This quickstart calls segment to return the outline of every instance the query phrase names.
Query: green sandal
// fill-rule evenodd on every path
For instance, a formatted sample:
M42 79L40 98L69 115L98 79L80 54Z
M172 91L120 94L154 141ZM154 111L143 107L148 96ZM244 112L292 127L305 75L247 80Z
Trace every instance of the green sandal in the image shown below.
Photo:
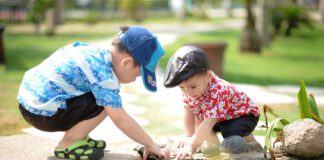
M54 153L54 155L58 158L62 159L79 160L97 160L103 157L104 155L104 154L103 150L92 148L89 146L87 141L83 140L78 140L80 141L77 141L71 145L65 148L55 148Z
M86 140L88 144L91 148L95 148L97 149L104 150L106 146L106 142L103 140L95 140L91 138L88 136L86 139Z

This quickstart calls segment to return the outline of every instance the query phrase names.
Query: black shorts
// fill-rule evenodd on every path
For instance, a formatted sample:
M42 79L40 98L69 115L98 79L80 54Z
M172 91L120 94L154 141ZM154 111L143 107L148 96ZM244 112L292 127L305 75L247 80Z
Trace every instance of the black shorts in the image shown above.
M66 100L67 109L60 109L52 116L46 116L38 115L31 113L27 110L19 103L19 109L21 113L24 118L28 123L36 128L41 130L50 132L55 131L65 131L71 128L81 121L93 118L100 114L104 108L96 104L95 98L91 92Z
M252 133L256 126L258 122L260 116L256 117L252 114L251 114L247 116L244 116L229 120L218 123L217 122L213 128L213 132L215 133L220 131L224 139L225 138L235 135L237 135L243 137L244 137Z

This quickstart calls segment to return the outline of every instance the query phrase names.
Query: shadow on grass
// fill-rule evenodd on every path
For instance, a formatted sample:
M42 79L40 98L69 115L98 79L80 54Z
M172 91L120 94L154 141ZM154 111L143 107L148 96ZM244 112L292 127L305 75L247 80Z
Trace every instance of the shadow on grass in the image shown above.
M6 55L7 61L7 62L6 66L7 70L26 70L30 68L33 64L37 64L39 63L47 57L48 57L50 53L46 54L47 52L47 50L45 49L33 47L26 47L22 48L15 48L9 52L11 53Z

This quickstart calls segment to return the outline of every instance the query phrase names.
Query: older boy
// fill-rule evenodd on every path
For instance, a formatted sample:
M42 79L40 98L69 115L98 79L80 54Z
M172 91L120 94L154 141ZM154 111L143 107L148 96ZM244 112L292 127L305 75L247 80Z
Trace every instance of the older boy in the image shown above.
M122 107L121 98L119 94L120 83L129 83L135 81L137 76L142 76L144 86L150 91L156 91L155 67L164 52L157 39L151 32L142 27L137 26L127 27L121 27L121 31L113 41L111 50L103 50L84 43L78 42L68 45L58 50L40 64L26 72L20 87L18 96L19 108L23 116L28 123L41 130L46 131L65 131L64 136L55 149L54 153L56 157L60 158L79 159L99 159L103 157L103 151L106 145L105 141L92 139L87 135L108 116L110 117L117 127L133 140L146 146L144 158L145 160L150 151L169 160L169 152L155 144L152 139L125 111Z

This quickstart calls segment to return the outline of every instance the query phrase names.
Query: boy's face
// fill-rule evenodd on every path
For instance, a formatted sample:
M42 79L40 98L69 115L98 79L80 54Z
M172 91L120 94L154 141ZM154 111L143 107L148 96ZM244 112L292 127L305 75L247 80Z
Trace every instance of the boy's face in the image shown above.
M142 75L141 74L140 65L138 65L134 59L129 55L125 53L119 53L113 46L113 49L111 50L113 54L113 65L114 71L120 83L130 83L136 80L137 77Z
M203 73L201 74L195 75L180 83L179 86L183 93L191 97L196 98L197 98L203 95L205 92L208 86L208 84L211 78L211 73L209 72L205 73Z
M137 77L141 76L141 74L140 65L137 65L135 61L132 57L128 57L131 59L129 63L127 63L124 67L123 74L120 75L120 79L119 79L121 83L130 83L135 81Z

